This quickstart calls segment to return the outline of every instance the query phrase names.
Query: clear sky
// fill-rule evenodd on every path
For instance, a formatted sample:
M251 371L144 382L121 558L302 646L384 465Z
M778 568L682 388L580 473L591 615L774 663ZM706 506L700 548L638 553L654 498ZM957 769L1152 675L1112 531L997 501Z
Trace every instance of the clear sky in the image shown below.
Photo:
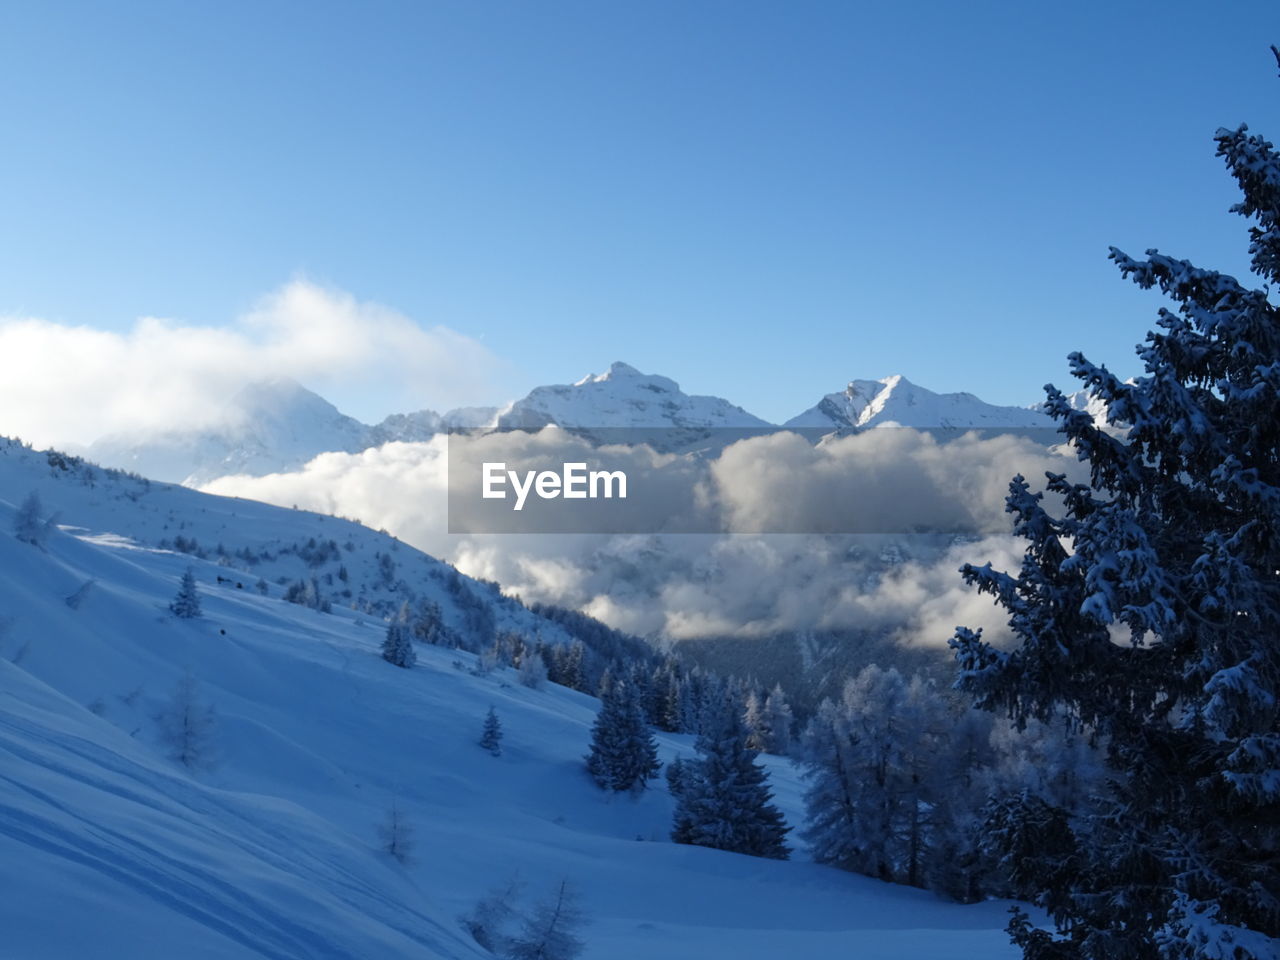
M1123 282L1105 258L1109 243L1137 253L1152 246L1225 270L1244 269L1245 223L1225 212L1236 196L1210 141L1216 126L1241 123L1280 138L1280 81L1267 44L1280 41L1280 3L896 3L669 0L625 2L170 3L7 4L0 14L0 312L123 331L145 314L200 325L222 325L300 275L479 340L508 364L499 402L541 383L570 381L619 359L678 380L687 391L722 395L769 419L787 418L851 379L900 373L935 390L968 389L993 402L1032 403L1048 379L1066 385L1064 354L1078 348L1131 374L1132 353L1160 303ZM381 417L380 398L355 392L330 398L359 417Z

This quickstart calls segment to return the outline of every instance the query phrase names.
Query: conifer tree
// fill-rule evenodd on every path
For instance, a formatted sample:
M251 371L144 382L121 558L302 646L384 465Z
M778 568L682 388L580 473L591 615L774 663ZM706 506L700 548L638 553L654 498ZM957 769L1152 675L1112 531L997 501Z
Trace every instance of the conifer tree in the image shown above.
M964 685L984 708L1009 714L1020 724L1061 714L1104 738L1112 789L1072 830L1078 847L1071 870L1031 869L1040 903L1050 908L1059 927L1055 936L1018 916L1010 930L1027 957L1254 958L1272 956L1280 925L1280 561L1280 312L1268 292L1280 279L1280 156L1271 144L1242 127L1216 133L1218 151L1244 194L1233 210L1252 221L1250 253L1262 290L1152 250L1138 260L1113 248L1110 259L1143 289L1157 287L1174 302L1138 351L1146 374L1129 383L1077 353L1070 356L1071 371L1106 408L1106 430L1051 387L1046 408L1091 471L1087 487L1050 473L1046 486L1065 506L1052 513L1026 479L1014 477L1007 502L1016 533L1028 541L1020 572L967 565L963 576L1006 608L1017 644L1010 649L992 647L976 631L960 629L953 640Z
M765 699L757 690L753 689L746 696L744 708L744 722L748 730L748 746L759 752L768 752L773 740L771 726L765 710Z
M503 736L501 722L494 707L490 706L486 715L479 744L482 748L488 751L494 756L500 756L502 752L501 741Z
M603 789L619 792L643 790L648 782L660 769L656 743L648 727L639 691L633 684L620 677L610 684L592 729L591 749L586 758L587 769L595 782Z
M586 687L585 664L585 645L579 640L574 640L569 646L563 663L561 684L574 690L585 691Z
M792 730L794 723L794 717L789 701L780 685L776 685L765 700L764 713L770 733L770 739L766 748L768 752L778 755L786 755L791 751Z
M704 713L704 729L695 746L700 759L682 764L678 779L672 838L677 842L776 859L785 859L790 855L784 839L788 829L780 811L772 804L767 773L757 762L757 753L747 746L748 732L743 721L741 704L735 697L725 696L715 710L708 708Z
M201 608L199 595L194 574L192 568L188 567L181 578L179 589L174 599L170 605L170 610L179 618L185 619L198 618L201 614Z
M416 652L413 646L408 603L406 602L389 624L381 649L382 658L388 662L402 668L411 668L416 662Z

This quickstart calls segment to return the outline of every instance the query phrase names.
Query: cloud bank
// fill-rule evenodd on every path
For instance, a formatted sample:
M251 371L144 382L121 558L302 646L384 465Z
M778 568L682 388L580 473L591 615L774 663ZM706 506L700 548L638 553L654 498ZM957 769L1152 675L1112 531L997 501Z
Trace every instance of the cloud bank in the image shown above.
M451 560L464 572L496 581L520 597L580 609L616 627L642 635L674 639L719 635L766 635L789 630L868 629L911 643L944 643L957 624L984 627L997 640L1003 632L1003 617L990 601L964 586L956 570L964 561L1016 567L1021 545L1003 533L967 539L907 532L922 523L979 522L992 531L1009 529L1002 505L1010 477L1019 471L1035 479L1048 470L1076 474L1075 458L1018 437L963 437L946 443L912 430L875 430L816 446L783 434L740 441L715 458L675 473L689 488L672 502L705 504L720 511L734 530L777 529L778 514L796 530L821 529L830 512L880 510L891 532L852 534L523 534L451 536L447 531L448 445L443 437L428 443L394 444L356 454L325 454L295 473L220 479L204 488L210 492L241 496L348 516L390 531L415 546ZM649 528L659 531L665 518L653 516Z
M398 312L304 280L294 280L262 299L249 313L222 327L195 326L158 318L142 318L124 333L29 318L0 318L0 357L4 358L5 374L0 380L0 431L42 445L86 444L106 434L214 426L228 397L250 381L289 376L316 390L357 390L385 401L391 408L443 407L491 401L500 372L499 361L478 342L443 326L424 328Z

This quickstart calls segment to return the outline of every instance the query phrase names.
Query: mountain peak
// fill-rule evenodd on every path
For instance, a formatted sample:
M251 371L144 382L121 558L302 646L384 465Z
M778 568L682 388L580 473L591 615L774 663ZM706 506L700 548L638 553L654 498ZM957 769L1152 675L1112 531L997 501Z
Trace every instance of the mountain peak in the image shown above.
M524 398L511 404L499 414L496 423L502 427L538 427L550 424L573 428L691 428L704 429L713 427L754 428L769 426L766 422L721 398L686 395L675 381L663 376L644 373L624 362L616 361L606 372L588 376L572 384L542 386L533 390Z
M341 416L336 407L316 393L289 377L275 377L249 382L240 388L230 399L227 405L230 413L235 417L290 417L299 415L303 411L310 411L315 415L330 417Z
M1049 426L1048 418L1041 413L1023 408L991 405L970 393L936 393L913 383L900 373L874 380L851 380L842 392L825 395L815 406L786 422L784 427L830 429L863 429L891 424L924 429L939 428L965 429L976 428L1032 428Z
M647 377L636 368L622 361L615 361L610 366L608 370L599 374L590 374L573 384L575 386L583 386L590 383L597 383L630 378L643 378Z

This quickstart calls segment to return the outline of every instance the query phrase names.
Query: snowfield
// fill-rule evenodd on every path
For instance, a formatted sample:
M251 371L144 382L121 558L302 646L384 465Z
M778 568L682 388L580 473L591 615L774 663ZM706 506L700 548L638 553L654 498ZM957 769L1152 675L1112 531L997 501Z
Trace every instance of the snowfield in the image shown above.
M80 958L461 958L489 956L457 921L483 894L519 875L524 910L565 878L578 889L587 918L584 957L605 960L740 958L987 958L1016 955L1004 935L1008 903L961 905L796 859L779 863L668 842L672 802L661 779L638 799L599 792L582 768L597 701L559 686L525 689L509 669L474 676L472 654L418 644L418 665L406 672L379 659L385 622L354 611L334 594L331 614L283 601L275 577L298 557L278 555L267 596L251 588L260 571L237 569L236 550L337 538L353 585L373 592L378 553L392 553L457 621L435 561L383 535L335 519L99 473L93 483L31 451L0 442L0 956L17 960ZM196 716L211 706L217 718L199 729L190 768L173 758L173 696L185 677L194 678ZM33 488L60 522L40 547L11 536L16 509ZM793 826L800 822L802 785L788 760L769 758L778 801ZM411 858L403 864L381 849L379 831L393 804L413 828ZM199 619L178 619L167 608L188 565L196 572L203 609ZM499 620L557 641L556 628L516 605L492 600ZM224 544L222 563L154 546L179 530L205 545ZM476 744L491 704L504 723L503 755L493 757ZM663 759L691 753L691 737L659 735Z

